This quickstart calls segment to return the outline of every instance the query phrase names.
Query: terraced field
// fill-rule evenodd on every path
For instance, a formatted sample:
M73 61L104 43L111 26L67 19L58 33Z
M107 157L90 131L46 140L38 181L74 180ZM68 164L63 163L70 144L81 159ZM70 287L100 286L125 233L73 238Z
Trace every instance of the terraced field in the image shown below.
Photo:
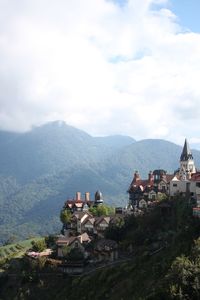
M15 257L21 257L27 250L31 248L32 245L31 244L32 241L36 241L41 239L41 237L37 237L35 238L34 238L22 241L14 244L10 244L5 246L0 247L0 262L3 260Z

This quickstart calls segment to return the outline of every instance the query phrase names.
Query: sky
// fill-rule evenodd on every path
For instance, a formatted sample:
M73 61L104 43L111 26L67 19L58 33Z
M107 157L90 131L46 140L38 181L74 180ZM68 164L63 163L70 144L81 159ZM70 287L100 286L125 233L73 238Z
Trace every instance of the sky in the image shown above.
M192 146L200 149L200 22L198 16L200 9L200 0L58 0L0 0L0 130L27 131L33 126L56 120L63 120L68 124L84 130L92 135L97 136L120 134L132 136L137 140L149 138L165 139L182 145L186 136Z

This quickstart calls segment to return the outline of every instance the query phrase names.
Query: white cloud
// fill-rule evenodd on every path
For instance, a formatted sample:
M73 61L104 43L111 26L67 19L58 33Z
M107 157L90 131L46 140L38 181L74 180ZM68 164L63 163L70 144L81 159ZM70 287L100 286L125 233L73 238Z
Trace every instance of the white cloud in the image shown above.
M200 87L198 81L200 74L200 34L182 31L181 27L172 11L164 7L167 1L139 0L129 0L125 6L121 7L110 1L100 0L83 0L64 1L34 0L26 1L0 0L0 125L2 129L26 130L32 125L56 119L64 119L67 123L76 126L96 135L119 133L131 135L138 139L145 138L165 138L182 143L182 136L194 139L199 137L199 129L198 120L200 116ZM161 9L153 10L151 4L159 4Z

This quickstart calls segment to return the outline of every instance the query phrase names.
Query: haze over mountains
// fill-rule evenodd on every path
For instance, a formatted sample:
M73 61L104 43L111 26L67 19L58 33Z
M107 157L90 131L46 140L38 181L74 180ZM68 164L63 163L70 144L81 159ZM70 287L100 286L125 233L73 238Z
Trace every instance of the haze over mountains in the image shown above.
M138 170L144 179L149 171L160 167L172 173L178 166L182 148L170 142L162 140L144 140L136 142L133 138L125 136L93 137L82 131L67 125L63 122L58 121L47 124L25 133L16 133L0 131L0 222L1 242L5 241L11 235L22 237L35 234L44 234L59 230L60 226L59 217L59 212L66 198L73 197L76 191L84 192L89 191L92 197L97 189L102 190L106 203L118 205L126 205L128 197L126 191L132 178L133 170ZM194 150L193 153L196 165L200 167L200 152Z

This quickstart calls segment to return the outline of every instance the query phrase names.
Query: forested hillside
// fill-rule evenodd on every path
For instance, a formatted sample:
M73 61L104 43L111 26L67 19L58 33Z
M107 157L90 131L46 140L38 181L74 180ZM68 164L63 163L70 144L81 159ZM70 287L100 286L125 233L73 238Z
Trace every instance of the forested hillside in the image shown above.
M151 212L139 217L132 216L126 217L124 223L109 227L106 232L106 237L114 239L118 242L121 255L126 258L110 265L106 264L100 268L98 267L92 271L86 272L78 276L60 276L56 268L51 268L45 259L39 261L38 264L32 260L27 261L26 258L11 259L8 274L17 274L17 276L6 276L6 274L0 278L0 298L5 300L16 299L29 299L36 300L45 299L96 300L108 299L119 300L145 300L194 299L199 300L200 258L200 220L192 217L192 208L187 198L182 197L178 197L170 201L163 202L152 210ZM163 208L167 204L170 210L163 210ZM132 248L128 252L127 249L132 244ZM5 252L5 247L1 250Z
M163 168L172 173L178 166L181 147L163 140L145 140L137 142L133 139L125 136L93 137L82 131L67 125L62 122L53 122L39 127L33 128L30 132L22 133L0 132L0 220L1 242L5 241L12 235L22 238L31 235L48 233L58 231L60 227L58 213L67 197L73 197L76 191L84 192L89 191L92 197L98 188L102 191L106 202L115 205L126 205L128 197L126 192L133 175L134 170L138 170L143 178L147 177L149 170ZM193 151L196 164L200 166L200 152Z

